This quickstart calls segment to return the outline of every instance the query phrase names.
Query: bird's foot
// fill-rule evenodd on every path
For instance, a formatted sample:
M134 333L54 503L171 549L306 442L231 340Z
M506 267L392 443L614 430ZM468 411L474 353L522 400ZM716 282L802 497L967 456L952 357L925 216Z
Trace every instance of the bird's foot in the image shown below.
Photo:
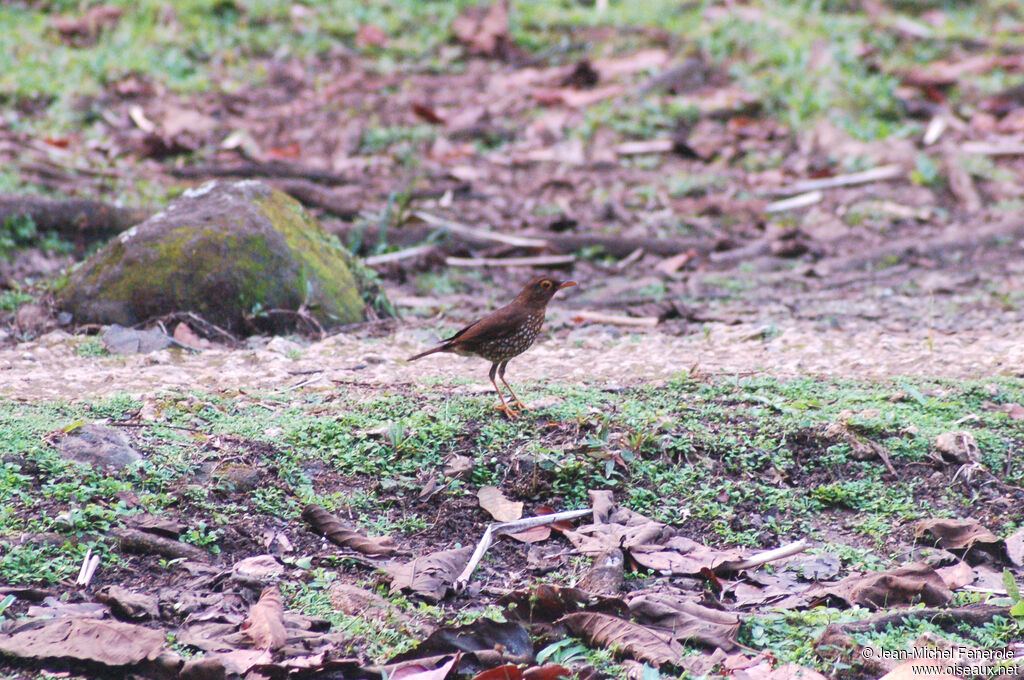
M510 419L515 419L521 414L513 408L506 404L500 403L495 405L496 410L504 412Z
M521 411L530 411L531 409L524 404L517 398L515 398L515 402L518 407Z

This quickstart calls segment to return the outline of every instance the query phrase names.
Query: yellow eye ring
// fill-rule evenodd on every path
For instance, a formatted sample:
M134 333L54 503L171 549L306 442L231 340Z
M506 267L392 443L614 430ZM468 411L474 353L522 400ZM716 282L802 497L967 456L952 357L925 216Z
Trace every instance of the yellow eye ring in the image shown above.
M542 287L546 288L551 288L552 284L550 281L546 280L542 282Z

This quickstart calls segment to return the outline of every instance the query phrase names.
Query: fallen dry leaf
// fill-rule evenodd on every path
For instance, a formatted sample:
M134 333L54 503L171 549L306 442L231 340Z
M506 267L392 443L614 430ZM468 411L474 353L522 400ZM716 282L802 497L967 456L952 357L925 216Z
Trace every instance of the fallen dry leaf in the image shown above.
M1021 529L1005 539L1006 551L1009 559L1016 567L1024 567L1024 529Z
M412 662L394 669L388 676L389 680L444 680L451 672L461 656L456 653L452 658L439 666L435 668L429 668L423 664L416 662Z
M25 619L9 624L4 633L0 633L0 651L16 657L35 659L58 659L95 662L108 666L120 667L155 659L163 649L166 639L163 631L126 623L88 618L66 617L53 619Z
M639 661L645 661L656 668L666 664L677 664L683 655L683 647L669 635L612 615L592 612L582 612L568 615L559 620L575 635L583 638L589 642L629 656Z
M123 8L113 5L100 5L91 8L79 17L71 17L63 16L54 18L51 23L63 39L73 45L81 47L88 46L94 43L97 37L102 31L117 25L123 13Z
M948 587L932 567L923 563L914 563L902 567L886 571L852 575L837 582L812 586L803 594L812 605L834 598L850 606L858 605L873 610L909 606L920 603L930 606L941 606L947 604L953 597Z
M496 520L500 522L507 522L516 520L521 518L524 504L520 502L515 502L508 500L496 486L485 486L480 489L477 494L480 506L490 514Z
M679 642L697 642L728 651L736 647L741 618L736 614L708 608L688 599L680 593L664 592L641 592L627 601L630 612L636 621L664 632Z
M284 612L280 591L276 585L264 590L259 599L250 609L248 618L242 623L240 630L252 641L254 648L262 650L275 650L283 646L287 639L283 618Z
M766 680L827 680L825 676L814 670L791 663L786 663L777 667L768 675Z
M981 550L999 558L1006 558L1006 544L996 535L973 519L960 519L932 518L917 522L914 531L915 538L919 541L927 534L935 538L931 543L946 550L957 551L965 550L963 558L969 558L973 549Z
M944 433L937 436L934 442L934 446L944 459L961 464L981 461L981 454L974 437L971 433L962 431Z
M374 47L382 47L386 45L388 41L388 35L379 27L372 24L363 24L358 29L355 40L357 46L361 48Z
M392 539L388 536L371 538L347 527L337 518L321 507L314 504L309 504L303 510L302 517L318 533L325 536L337 545L350 548L372 557L378 557L392 554L395 550Z
M939 576L950 590L955 590L971 584L975 579L974 569L965 562L960 561L950 566L935 569Z
M172 337L175 341L192 349L199 350L208 349L214 345L211 342L199 337L185 322L181 322L176 326Z
M535 89L532 94L537 103L548 105L562 105L572 108L582 108L618 95L625 89L620 85L610 85L605 87L582 90L571 88L553 88Z
M514 48L509 32L508 0L494 0L489 7L468 7L452 21L452 30L457 40L465 46L470 54L506 59L513 54Z
M473 550L471 546L462 548L438 552L417 558L405 564L388 567L387 571L392 576L391 592L408 590L432 601L439 601L466 565Z

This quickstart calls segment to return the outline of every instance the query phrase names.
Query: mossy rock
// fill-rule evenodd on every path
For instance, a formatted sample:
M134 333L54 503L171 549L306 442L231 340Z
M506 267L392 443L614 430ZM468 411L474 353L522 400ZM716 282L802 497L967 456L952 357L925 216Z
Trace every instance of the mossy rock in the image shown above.
M192 312L235 333L282 332L302 327L297 310L303 308L326 329L366 319L364 298L382 300L379 290L361 290L356 278L362 270L347 250L292 198L258 181L212 182L188 191L166 209L118 236L93 256L73 269L57 295L59 303L80 323L132 325L174 312Z

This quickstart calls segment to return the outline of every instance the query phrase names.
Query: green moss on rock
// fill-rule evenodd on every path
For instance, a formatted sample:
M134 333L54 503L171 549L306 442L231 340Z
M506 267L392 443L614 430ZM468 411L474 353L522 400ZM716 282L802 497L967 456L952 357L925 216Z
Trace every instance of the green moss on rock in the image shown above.
M257 181L232 182L213 182L187 192L161 212L111 241L106 247L71 272L66 285L58 293L58 301L81 323L130 325L173 312L192 311L211 322L242 334L258 330L283 331L297 327L298 315L267 310L306 310L326 328L365 319L363 294L352 271L356 264L348 251L292 198Z

